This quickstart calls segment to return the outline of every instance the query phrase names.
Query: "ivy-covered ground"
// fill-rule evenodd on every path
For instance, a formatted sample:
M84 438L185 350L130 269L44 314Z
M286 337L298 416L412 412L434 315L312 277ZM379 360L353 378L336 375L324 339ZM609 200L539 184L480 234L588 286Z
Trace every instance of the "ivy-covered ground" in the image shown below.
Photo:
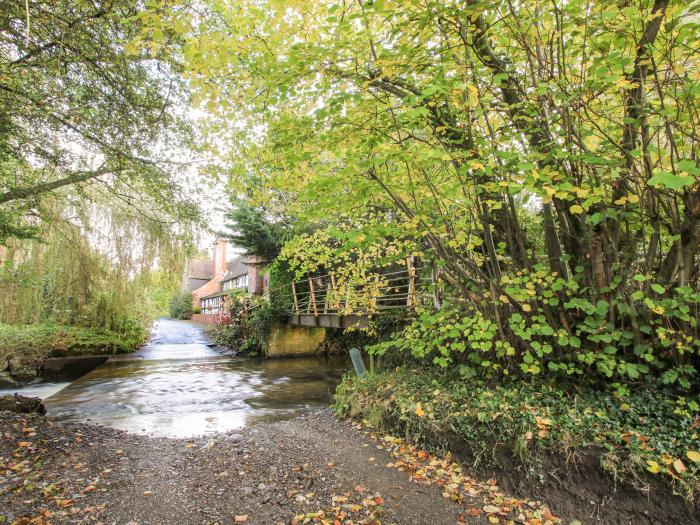
M107 331L71 326L43 323L28 325L16 325L0 324L0 374L5 374L8 382L19 373L30 376L46 357L54 357L126 353L134 351L143 341L137 337L124 337Z
M489 468L501 463L523 465L530 473L538 473L553 453L574 467L577 454L592 448L600 451L599 467L610 475L611 484L623 480L643 492L652 489L678 493L680 500L692 506L700 491L700 409L698 399L674 398L652 389L621 396L602 391L572 389L565 391L540 383L519 382L505 386L494 386L474 381L459 380L427 370L404 367L372 374L363 379L347 376L336 392L335 408L339 415L363 420L372 426L400 434L418 443L455 448L469 452L465 456L475 466Z

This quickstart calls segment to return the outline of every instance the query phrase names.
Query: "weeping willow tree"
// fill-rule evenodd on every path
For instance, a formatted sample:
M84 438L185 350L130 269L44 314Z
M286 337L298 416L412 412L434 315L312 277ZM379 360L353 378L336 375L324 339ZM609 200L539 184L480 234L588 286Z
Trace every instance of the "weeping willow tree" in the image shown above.
M108 330L130 337L140 337L153 317L166 313L169 296L180 286L184 262L192 246L192 233L183 224L169 224L149 218L134 216L123 208L100 205L92 202L82 209L52 208L53 220L42 223L42 233L39 239L15 239L2 250L2 268L0 272L0 321L7 323L33 323L46 321Z
M112 330L124 334L140 333L154 315L164 311L172 289L180 284L181 263L190 245L192 225L199 215L181 186L190 173L175 159L188 149L193 130L177 107L186 105L188 94L179 72L178 36L172 31L158 34L159 44L137 41L144 30L143 5L132 0L97 2L86 0L59 0L52 2L0 2L0 236L2 271L0 275L0 321L15 323L50 321Z

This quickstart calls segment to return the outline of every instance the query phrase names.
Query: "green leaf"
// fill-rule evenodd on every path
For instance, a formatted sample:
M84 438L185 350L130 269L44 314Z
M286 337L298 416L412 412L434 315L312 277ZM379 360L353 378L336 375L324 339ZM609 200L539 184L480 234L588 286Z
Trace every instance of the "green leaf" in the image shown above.
M655 283L651 285L652 290L658 294L664 294L666 291L664 287L656 283Z
M678 190L686 186L690 186L694 184L695 178L689 175L682 176L680 175L675 175L669 172L663 171L656 173L648 182L649 185L659 188L666 188L674 190Z

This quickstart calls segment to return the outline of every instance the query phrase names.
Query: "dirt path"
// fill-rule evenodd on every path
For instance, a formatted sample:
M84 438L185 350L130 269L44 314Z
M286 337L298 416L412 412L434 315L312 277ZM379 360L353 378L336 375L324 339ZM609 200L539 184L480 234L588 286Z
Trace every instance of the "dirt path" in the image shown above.
M519 512L523 502L505 499L494 483L459 480L445 461L369 435L349 423L336 420L328 410L320 410L289 421L257 424L237 434L223 434L192 440L141 437L97 426L52 424L41 417L0 414L1 441L0 452L0 523L32 524L93 523L127 525L172 524L383 523L427 525L467 523L507 523L513 516L519 523L531 523L530 516L542 516L542 510Z

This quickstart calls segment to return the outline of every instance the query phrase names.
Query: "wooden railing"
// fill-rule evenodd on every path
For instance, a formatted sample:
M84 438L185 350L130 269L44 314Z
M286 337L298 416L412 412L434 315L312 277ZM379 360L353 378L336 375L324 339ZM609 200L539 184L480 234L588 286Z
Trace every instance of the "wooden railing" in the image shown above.
M291 283L292 315L312 315L316 317L323 315L372 315L383 310L396 309L413 309L421 303L419 291L421 284L418 277L418 272L411 259L407 259L405 267L397 270L372 273L354 281L339 280L334 273L317 276L312 276Z

